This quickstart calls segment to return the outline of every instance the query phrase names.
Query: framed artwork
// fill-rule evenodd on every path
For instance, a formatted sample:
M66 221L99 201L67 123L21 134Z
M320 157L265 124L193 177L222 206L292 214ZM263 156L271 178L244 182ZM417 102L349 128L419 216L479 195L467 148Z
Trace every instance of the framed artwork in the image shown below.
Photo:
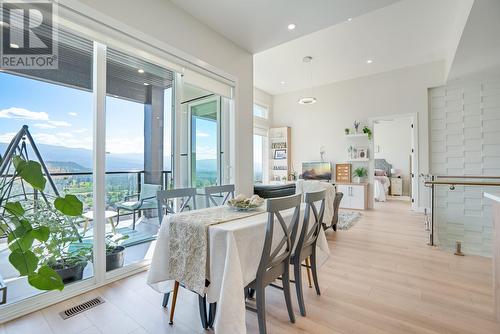
M278 160L282 160L287 159L287 153L286 149L276 149L274 152L274 159Z
M368 148L366 147L358 147L356 150L356 158L359 159L367 159L368 157Z
M309 180L325 180L329 181L332 177L332 170L330 162L302 162L302 178Z
M351 171L352 165L350 164L336 164L335 168L336 174L336 180L334 180L338 183L350 183L351 181Z

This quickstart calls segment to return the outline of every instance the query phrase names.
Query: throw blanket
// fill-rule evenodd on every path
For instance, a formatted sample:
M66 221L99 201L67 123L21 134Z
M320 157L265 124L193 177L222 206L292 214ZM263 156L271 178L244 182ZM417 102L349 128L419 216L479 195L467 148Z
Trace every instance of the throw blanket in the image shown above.
M264 213L263 209L247 212L239 211L235 211L223 206L183 212L176 214L164 216L163 222L169 226L169 249L170 253L169 260L168 273L169 279L175 280L181 283L187 288L203 296L206 288L209 275L207 259L208 249L208 226L214 225Z
M301 179L296 182L296 193L300 193L315 192L320 191L326 189L325 200L325 209L324 213L323 222L328 225L332 222L334 214L335 187L331 184L327 182L323 182L315 180L305 180Z

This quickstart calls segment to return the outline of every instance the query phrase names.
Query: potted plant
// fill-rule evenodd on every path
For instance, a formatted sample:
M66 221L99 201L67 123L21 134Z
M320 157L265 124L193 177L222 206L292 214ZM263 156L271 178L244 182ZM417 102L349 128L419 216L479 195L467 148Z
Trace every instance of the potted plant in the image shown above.
M87 243L81 243L81 237L76 228L74 218L62 215L46 206L42 205L33 211L33 215L26 217L36 225L38 220L41 226L46 226L49 230L49 238L44 242L38 244L33 248L33 252L41 258L41 263L46 265L54 270L61 278L64 284L76 281L81 280L83 276L83 271L91 257L91 251L92 245Z
M357 183L360 183L362 178L368 175L367 170L367 169L363 167L359 167L355 169L354 172L353 171Z
M115 234L117 235L108 235L106 238L106 271L110 271L118 268L123 267L124 261L124 251L126 247L122 246L123 241L130 237L127 235Z
M30 285L40 290L61 290L65 287L61 275L56 271L58 265L63 265L57 261L62 259L69 260L66 256L51 253L57 251L56 243L62 241L57 239L63 234L66 238L74 238L78 233L75 227L63 224L64 233L58 234L47 225L57 222L69 223L70 217L77 217L82 214L83 204L73 195L67 195L63 197L56 197L53 202L43 200L39 197L29 197L24 194L24 202L14 201L16 197L11 195L10 190L17 181L24 181L23 190L27 184L36 192L44 190L47 179L43 175L40 163L15 155L10 162L14 167L12 172L7 168L7 174L2 176L4 180L0 194L0 235L6 235L10 252L9 262L19 273L19 277L26 277ZM76 263L73 259L64 263Z
M345 130L345 135L349 135L350 133L350 129L349 128L345 128L344 132Z
M369 140L371 140L372 136L372 134L371 130L368 126L364 126L362 130L363 132L363 133L367 134Z

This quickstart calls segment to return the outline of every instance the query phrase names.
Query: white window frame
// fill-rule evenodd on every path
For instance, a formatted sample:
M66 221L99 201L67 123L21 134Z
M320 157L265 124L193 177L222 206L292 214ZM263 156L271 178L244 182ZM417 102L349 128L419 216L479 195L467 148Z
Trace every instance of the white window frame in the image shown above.
M106 51L108 47L133 55L142 59L180 74L187 68L231 87L232 92L238 91L239 84L237 78L216 67L207 64L201 60L129 27L115 22L114 27L100 22L106 22L106 17L84 5L73 2L69 8L59 3L58 27L65 27L94 42L93 69L93 115L93 144L94 226L96 233L94 240L94 276L68 286L62 291L48 291L11 304L7 304L0 307L0 323L8 321L84 293L145 270L150 266L150 260L145 260L125 266L109 272L105 271L105 215L105 149L106 127ZM237 94L232 93L232 115L237 111L233 108L239 103ZM175 160L171 170L175 172L179 162ZM180 106L175 88L176 110ZM235 146L231 146L230 156L234 157ZM174 125L174 141L178 131ZM174 159L178 159L178 152L173 152ZM230 127L235 127L233 116Z
M265 109L266 111L266 116L265 118L254 115L252 110L254 125L253 134L263 136L263 144L262 157L263 165L262 167L263 171L262 180L263 184L269 183L269 143L270 113L270 109L268 105L257 101L254 101L253 105L256 105Z

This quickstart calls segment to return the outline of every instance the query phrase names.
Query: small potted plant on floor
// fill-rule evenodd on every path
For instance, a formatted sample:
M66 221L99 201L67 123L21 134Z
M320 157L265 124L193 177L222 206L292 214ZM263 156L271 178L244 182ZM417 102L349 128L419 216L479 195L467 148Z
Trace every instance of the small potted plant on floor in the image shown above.
M353 173L354 173L355 179L357 183L361 183L361 179L366 176L367 176L367 169L363 167L359 167L355 169Z
M124 261L124 253L125 247L121 244L130 237L127 235L115 234L117 235L108 235L106 238L106 271L110 271L118 268L123 267Z

